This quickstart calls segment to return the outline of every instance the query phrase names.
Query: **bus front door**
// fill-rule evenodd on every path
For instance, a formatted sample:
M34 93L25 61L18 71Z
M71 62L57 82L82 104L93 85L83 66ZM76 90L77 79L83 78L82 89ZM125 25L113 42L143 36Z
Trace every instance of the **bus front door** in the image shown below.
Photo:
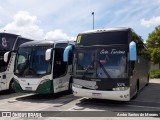
M69 81L67 77L66 78L67 70L67 63L65 62L63 62L63 51L65 50L61 49L56 49L55 52L54 61L53 76L54 80L53 82L54 88L54 92L58 92L63 91L67 88L67 84L66 81Z

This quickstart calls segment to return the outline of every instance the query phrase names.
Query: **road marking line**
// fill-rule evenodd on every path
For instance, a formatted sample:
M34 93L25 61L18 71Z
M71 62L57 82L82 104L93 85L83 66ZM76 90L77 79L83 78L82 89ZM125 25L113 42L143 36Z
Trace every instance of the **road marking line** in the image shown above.
M160 109L159 107L149 107L149 106L136 106L136 105L125 105L125 106L132 106L132 107L156 108L156 109ZM124 105L123 105L124 106Z
M142 102L151 103L155 103L160 104L160 102L148 101L141 101L134 100L130 101L130 102L134 101L132 102Z

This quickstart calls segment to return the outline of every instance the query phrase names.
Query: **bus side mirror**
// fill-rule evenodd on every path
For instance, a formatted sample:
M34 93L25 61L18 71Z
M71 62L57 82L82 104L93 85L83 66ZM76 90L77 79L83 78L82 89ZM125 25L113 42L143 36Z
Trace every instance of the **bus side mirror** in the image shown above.
M136 61L137 57L137 53L136 44L133 40L131 43L130 41L129 48L129 60L132 61Z
M69 51L73 49L71 48L74 46L70 45L66 47L63 54L63 60L64 62L68 62L69 55Z
M6 62L7 63L9 59L10 53L10 51L9 51L5 53L4 56L4 62Z
M47 48L45 55L45 60L48 61L51 59L52 48L48 49Z

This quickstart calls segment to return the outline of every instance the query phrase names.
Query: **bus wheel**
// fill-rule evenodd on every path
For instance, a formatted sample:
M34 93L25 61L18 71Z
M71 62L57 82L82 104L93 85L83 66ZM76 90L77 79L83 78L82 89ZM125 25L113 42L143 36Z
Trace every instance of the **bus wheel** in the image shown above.
M69 86L68 91L69 93L73 93L72 88L72 80L69 81Z
M10 83L9 90L9 92L14 93L15 92L15 88L14 81L13 79Z
M150 85L149 84L149 76L148 74L147 82L146 86Z

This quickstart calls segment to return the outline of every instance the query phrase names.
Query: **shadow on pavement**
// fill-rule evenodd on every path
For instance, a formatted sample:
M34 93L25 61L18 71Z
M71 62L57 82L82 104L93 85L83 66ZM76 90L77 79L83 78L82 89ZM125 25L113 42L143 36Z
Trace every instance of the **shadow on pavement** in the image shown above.
M12 93L7 90L3 91L0 91L0 100L7 99L14 97L22 96L23 95L27 95L27 93Z
M87 98L82 99L78 104L75 104L80 108L82 109L83 107L89 109L107 110L107 109L115 111L142 111L140 110L147 111L160 111L160 84L156 83L150 83L150 84L142 89L139 93L139 94L136 99L127 102L121 101L116 101L100 99L94 99L90 98L86 99Z
M66 104L76 99L78 99L78 97L76 97L69 93L65 91L66 92L62 92L54 94L35 94L28 96L16 98L17 101L31 102L36 103L52 103L50 104L55 103L61 103Z

